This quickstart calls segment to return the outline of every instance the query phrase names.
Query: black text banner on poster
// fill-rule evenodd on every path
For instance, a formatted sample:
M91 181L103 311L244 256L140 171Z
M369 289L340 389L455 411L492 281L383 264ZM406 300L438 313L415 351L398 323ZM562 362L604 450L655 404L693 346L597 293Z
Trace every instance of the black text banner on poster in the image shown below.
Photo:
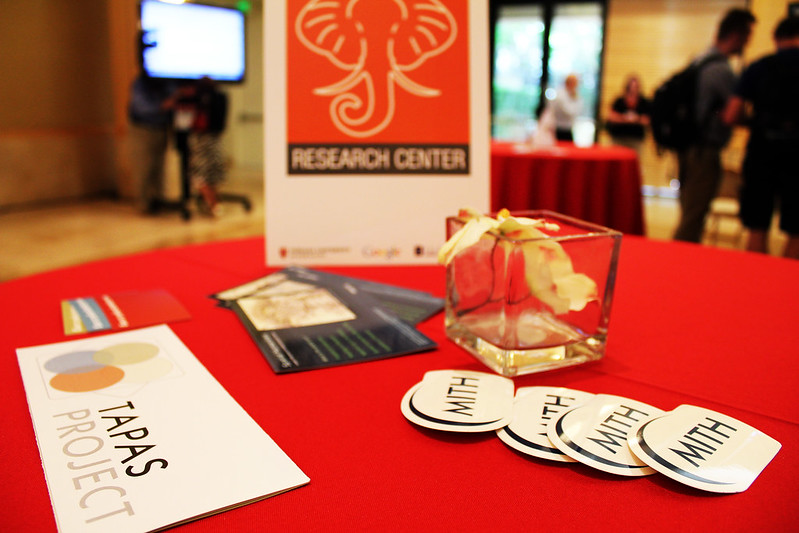
M459 175L470 174L469 144L429 144L421 145L397 144L288 144L288 175L323 174L447 174Z

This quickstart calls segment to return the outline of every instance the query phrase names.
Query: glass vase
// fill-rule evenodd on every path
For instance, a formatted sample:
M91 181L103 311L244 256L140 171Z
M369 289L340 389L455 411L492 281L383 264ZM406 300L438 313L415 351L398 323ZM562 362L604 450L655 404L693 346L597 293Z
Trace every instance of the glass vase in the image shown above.
M447 336L496 372L509 377L554 369L600 359L604 355L622 233L607 228L548 211L512 212L513 217L541 219L544 237L523 239L510 238L494 230L485 233L477 243L459 252L447 266L445 323ZM448 238L464 225L468 218L450 216L446 221ZM575 297L575 279L583 286L590 281L593 290L587 298Z

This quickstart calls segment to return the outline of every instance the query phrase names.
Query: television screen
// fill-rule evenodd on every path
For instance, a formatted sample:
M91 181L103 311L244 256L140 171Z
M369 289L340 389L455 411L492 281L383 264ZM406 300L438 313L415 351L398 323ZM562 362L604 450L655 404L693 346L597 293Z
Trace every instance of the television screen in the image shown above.
M206 76L221 82L241 82L245 78L245 17L243 12L235 9L193 3L170 4L154 0L141 0L140 16L143 42L142 60L144 69L150 77L174 79L198 79Z

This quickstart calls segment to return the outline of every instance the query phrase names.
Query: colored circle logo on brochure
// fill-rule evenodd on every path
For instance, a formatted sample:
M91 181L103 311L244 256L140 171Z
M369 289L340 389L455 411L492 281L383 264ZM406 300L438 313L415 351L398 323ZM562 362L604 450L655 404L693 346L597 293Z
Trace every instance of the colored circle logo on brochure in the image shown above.
M53 357L45 362L44 369L54 374L48 381L51 388L61 392L74 393L88 392L104 390L118 384L142 385L168 375L174 368L173 363L164 357L159 356L159 348L153 344L137 342L116 344L97 350L87 350L70 352Z

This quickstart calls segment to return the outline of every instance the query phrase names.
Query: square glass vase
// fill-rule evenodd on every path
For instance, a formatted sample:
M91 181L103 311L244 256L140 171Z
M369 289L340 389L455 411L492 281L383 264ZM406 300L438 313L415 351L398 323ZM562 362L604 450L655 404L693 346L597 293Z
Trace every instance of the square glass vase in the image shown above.
M477 243L459 252L446 266L446 285L445 325L447 336L497 373L508 377L550 370L600 359L604 355L622 233L607 228L548 211L511 212L514 217L538 219L547 223L538 228L546 235L536 238L511 238L494 230L485 233ZM447 239L462 227L468 218L448 217L447 222Z

